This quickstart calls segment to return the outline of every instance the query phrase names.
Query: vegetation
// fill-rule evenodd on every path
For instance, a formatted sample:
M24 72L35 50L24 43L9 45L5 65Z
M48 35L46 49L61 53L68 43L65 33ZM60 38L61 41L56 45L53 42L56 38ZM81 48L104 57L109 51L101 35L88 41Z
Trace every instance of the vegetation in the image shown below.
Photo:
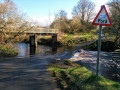
M13 45L15 41L16 42L28 42L29 38L24 35L24 31L30 30L34 27L32 25L31 27L31 22L26 21L26 18L24 14L19 11L17 7L13 1L11 0L3 0L1 1L0 2L0 37L2 41L1 43L0 41L0 44L2 44L0 47L0 55L5 56L13 56L17 55L17 52L12 49L11 44ZM14 33L11 33L11 31L15 32L13 31L17 32L13 34ZM7 48L6 46L7 44Z
M5 56L10 57L18 55L18 53L14 50L11 48L7 46L9 45L3 45L5 46L0 46L0 56Z
M55 19L51 25L49 26L52 28L59 29L60 31L60 35L61 33L61 32L73 34L77 33L86 32L90 32L91 30L96 28L96 26L93 26L91 22L91 20L93 13L95 5L94 3L89 0L79 0L76 6L74 7L73 11L72 15L73 13L73 15L72 19L68 19L67 16L67 12L63 10L61 10L56 14Z
M88 41L95 39L96 39L96 35L94 35L92 34L92 30L94 30L98 27L92 25L91 20L95 5L94 3L89 0L79 0L76 6L74 7L73 11L72 15L73 13L73 15L72 19L68 19L67 16L67 12L63 10L61 10L56 14L55 19L51 25L49 26L52 28L58 29L60 30L59 32L59 36L62 38L58 41L61 42L62 44L62 45L70 47L74 46L75 44L79 44L83 42ZM62 34L66 33L65 34L65 35Z
M13 44L15 42L16 43L17 42L21 42L28 43L29 41L29 35L23 34L21 35L15 37L17 38L12 39L12 40ZM6 35L5 39L5 43L12 43L8 40L11 40L9 39L13 37L13 35Z
M101 50L104 51L113 51L120 48L120 39L115 43L114 41L115 37L111 37L111 38L102 39L102 41L100 42L102 42L101 46ZM83 48L88 50L92 50L96 51L97 49L97 47L98 41L95 42L91 44L89 44L83 47Z
M10 44L10 42L13 43L14 39L24 33L24 31L26 31L31 29L34 27L32 27L30 22L26 21L26 18L24 14L22 12L21 14L17 7L12 0L3 0L3 2L0 2L0 28L2 35L3 39L2 39L4 43L8 42L8 40ZM17 33L11 34L10 31L17 31ZM9 35L10 37L11 38L7 38ZM6 37L7 39L7 40L6 42Z
M62 61L65 62L59 65L51 65L49 68L51 74L55 79L56 82L58 86L61 90L116 90L120 89L120 83L119 83L112 81L109 80L104 78L105 77L100 76L100 74L97 78L95 74L89 71L84 67L82 67L79 65L77 65L73 63L70 61ZM60 63L59 61L58 63Z
M120 0L111 0L108 4L110 8L110 17L112 24L112 26L110 27L106 27L103 29L103 33L107 33L108 36L112 36L110 35L115 36L114 41L114 43L117 43L120 38Z
M92 17L94 11L95 5L94 3L89 0L79 0L77 4L74 8L73 11L73 15L74 17L78 17L81 21L85 21L89 22Z
M97 38L97 35L95 35L91 33L82 33L80 34L67 34L64 36L63 37L63 38L59 40L64 46L72 47L73 46L77 44L80 44L87 41L90 41Z

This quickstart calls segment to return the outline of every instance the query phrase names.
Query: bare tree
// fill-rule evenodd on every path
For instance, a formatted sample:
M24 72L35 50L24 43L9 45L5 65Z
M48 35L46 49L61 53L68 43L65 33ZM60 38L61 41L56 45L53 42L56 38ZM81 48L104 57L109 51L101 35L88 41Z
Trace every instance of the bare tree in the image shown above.
M94 10L95 4L89 0L79 0L76 6L74 7L73 11L73 15L74 17L78 17L81 21L85 21L86 19L87 23L90 19L92 14L93 16L93 12Z
M112 1L107 4L110 6L110 10L111 16L110 15L112 23L112 27L109 28L109 32L115 36L116 36L115 40L115 44L118 40L119 38L120 40L120 0L110 0Z
M13 35L12 36L11 40L8 41L10 41L22 33L26 30L32 29L31 28L30 23L26 21L24 17L25 15L21 13L20 14L15 4L10 0L4 0L4 2L0 2L0 29L1 29L4 36L4 40L5 38L6 33L5 32L15 31L15 30L19 32Z
M51 24L51 27L53 27L60 30L60 31L65 32L68 26L67 21L68 23L67 14L64 10L60 10L59 13L56 14L54 22Z

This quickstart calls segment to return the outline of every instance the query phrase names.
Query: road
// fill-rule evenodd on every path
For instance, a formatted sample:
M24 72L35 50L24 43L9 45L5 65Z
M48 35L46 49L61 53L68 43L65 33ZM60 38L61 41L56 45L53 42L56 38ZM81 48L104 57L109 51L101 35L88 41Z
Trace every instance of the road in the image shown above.
M0 90L58 90L56 85L53 81L53 80L50 75L48 70L47 69L46 65L50 63L51 60L53 60L54 56L50 55L51 56L37 56L26 58L1 58L0 56Z

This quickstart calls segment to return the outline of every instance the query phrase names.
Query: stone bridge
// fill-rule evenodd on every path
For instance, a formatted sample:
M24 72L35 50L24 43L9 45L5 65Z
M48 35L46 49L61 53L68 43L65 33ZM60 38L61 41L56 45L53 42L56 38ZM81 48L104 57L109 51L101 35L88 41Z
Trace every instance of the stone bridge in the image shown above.
M51 35L52 37L52 43L56 42L57 40L57 36L59 32L59 30L57 29L53 29L39 28L35 28L27 31L14 31L16 30L11 31L7 31L4 33L13 33L11 34L17 33L21 33L21 32L26 34L29 35L30 35L30 45L33 46L37 46L37 42L38 38L36 37L43 35ZM2 35L0 35L0 42L2 42L1 39L2 41L1 37L2 39Z

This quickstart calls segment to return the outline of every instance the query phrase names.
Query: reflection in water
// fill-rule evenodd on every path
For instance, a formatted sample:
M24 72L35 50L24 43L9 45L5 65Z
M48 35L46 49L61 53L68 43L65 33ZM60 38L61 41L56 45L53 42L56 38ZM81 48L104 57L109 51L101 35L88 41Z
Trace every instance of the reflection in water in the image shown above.
M34 46L30 46L30 55L35 55L36 51L36 47Z
M51 47L40 45L36 46L38 47L30 46L29 44L23 43L19 43L15 45L15 49L18 53L18 56L16 57L30 57L30 55L42 55L45 54L43 55L48 54L56 54L57 52L57 47Z
M21 43L15 45L15 49L18 53L18 57L28 57L29 55L29 44Z
M52 53L55 54L57 53L57 46L53 46L52 49Z

